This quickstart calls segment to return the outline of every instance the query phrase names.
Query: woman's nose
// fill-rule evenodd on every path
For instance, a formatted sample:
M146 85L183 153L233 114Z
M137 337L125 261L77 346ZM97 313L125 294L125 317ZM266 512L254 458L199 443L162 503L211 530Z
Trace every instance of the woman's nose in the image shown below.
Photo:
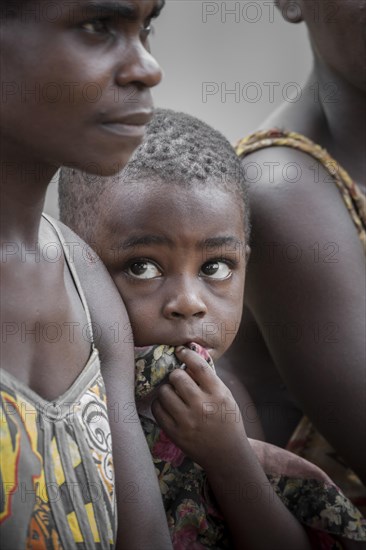
M116 80L119 86L126 86L131 84L135 84L139 87L153 87L160 83L162 76L162 71L158 63L148 50L144 46L140 41L135 41L131 44L128 52L124 51L122 55L123 59L117 73ZM134 101L132 97L130 101Z
M193 317L202 318L207 314L207 308L205 303L200 295L199 288L188 281L184 281L179 285L174 285L171 290L171 294L167 298L163 308L163 313L166 318L171 319L188 319Z

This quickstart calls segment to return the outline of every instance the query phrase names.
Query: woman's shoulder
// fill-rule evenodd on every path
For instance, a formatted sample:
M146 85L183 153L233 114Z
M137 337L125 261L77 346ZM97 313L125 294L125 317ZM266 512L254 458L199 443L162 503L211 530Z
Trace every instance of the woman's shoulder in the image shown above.
M130 354L132 347L132 339L131 328L123 301L109 273L96 252L80 237L71 229L59 221L52 220L62 237L64 249L67 256L68 263L73 265L90 311L97 346L102 356L107 357L117 354L123 361L125 352Z
M293 234L303 233L306 229L310 235L318 235L320 231L336 231L340 228L343 235L362 230L362 223L354 201L358 197L362 198L359 191L348 174L339 164L323 147L300 134L277 129L256 132L237 143L236 149L241 158L242 165L248 185L253 225L262 225L265 232L265 225L271 232L275 223L277 233L282 227L288 236L290 230Z
M309 188L320 189L326 187L322 184L334 184L334 177L341 169L344 178L344 172L335 159L330 156L324 148L303 135L295 132L275 128L271 129L258 131L242 139L236 144L235 149L241 160L245 173L247 183L254 189L265 186L275 191L278 187L291 191L295 189L304 190L304 183Z

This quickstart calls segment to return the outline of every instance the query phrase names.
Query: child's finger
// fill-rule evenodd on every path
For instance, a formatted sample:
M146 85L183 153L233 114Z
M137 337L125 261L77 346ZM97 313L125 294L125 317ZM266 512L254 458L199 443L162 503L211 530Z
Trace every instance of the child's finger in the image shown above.
M157 400L164 409L173 419L177 418L178 419L185 415L186 411L186 406L180 395L170 383L161 385L157 392Z
M184 370L177 369L169 374L169 382L174 389L176 393L186 405L190 405L192 401L201 391L195 380L191 377L189 373Z
M172 433L177 427L176 423L174 419L165 409L158 399L157 399L152 402L151 408L153 415L155 418L158 425L168 433Z
M186 364L186 371L201 388L203 390L209 390L217 380L217 376L206 360L201 357L195 352L188 348L177 348L175 352L179 360Z

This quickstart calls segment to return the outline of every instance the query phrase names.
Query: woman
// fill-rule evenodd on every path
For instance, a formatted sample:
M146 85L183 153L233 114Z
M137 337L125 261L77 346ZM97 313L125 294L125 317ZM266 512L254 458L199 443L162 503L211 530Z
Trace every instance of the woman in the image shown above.
M239 142L237 148L249 181L253 229L252 254L248 271L245 313L241 333L229 356L231 366L247 386L262 413L261 417L268 440L286 446L303 413L312 421L303 420L288 447L322 467L360 507L366 505L364 484L366 480L365 393L365 245L366 241L365 182L365 100L366 84L364 31L366 16L366 1L315 2L278 0L277 4L286 20L294 24L304 21L307 26L314 56L313 69L303 90L301 101L285 104L262 124L263 131ZM354 470L360 479L344 465L344 461Z
M134 361L126 311L103 266L75 234L42 215L47 184L59 166L63 164L103 175L112 174L122 167L143 137L144 127L152 115L151 87L159 83L161 76L160 68L149 52L148 37L152 19L157 16L163 4L161 0L98 2L57 0L50 6L46 1L2 2L1 35L1 72L3 96L1 107L1 145L2 167L1 183L2 245L1 283L3 340L1 366L2 425L1 438L1 476L2 484L1 539L3 548L75 548L79 546L109 548L170 548L171 544L153 466L139 422L129 422L130 409L134 406ZM116 542L116 498L118 507L118 538ZM95 289L103 289L101 300Z

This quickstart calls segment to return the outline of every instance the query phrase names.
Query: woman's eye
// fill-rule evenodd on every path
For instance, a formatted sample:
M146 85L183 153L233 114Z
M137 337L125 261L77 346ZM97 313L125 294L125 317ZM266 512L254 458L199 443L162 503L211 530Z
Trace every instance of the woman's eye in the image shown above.
M142 39L147 39L149 35L153 32L154 29L150 18L144 25L141 30Z
M232 270L226 262L222 261L213 261L207 262L201 267L200 275L202 276L209 277L213 279L226 279L231 274Z
M96 20L89 21L82 24L82 29L92 34L110 33L110 28L108 24L108 20L106 19L94 19Z
M130 264L126 270L129 275L135 278L142 279L152 279L161 276L161 272L155 264L149 261L141 260L142 261L137 261Z

